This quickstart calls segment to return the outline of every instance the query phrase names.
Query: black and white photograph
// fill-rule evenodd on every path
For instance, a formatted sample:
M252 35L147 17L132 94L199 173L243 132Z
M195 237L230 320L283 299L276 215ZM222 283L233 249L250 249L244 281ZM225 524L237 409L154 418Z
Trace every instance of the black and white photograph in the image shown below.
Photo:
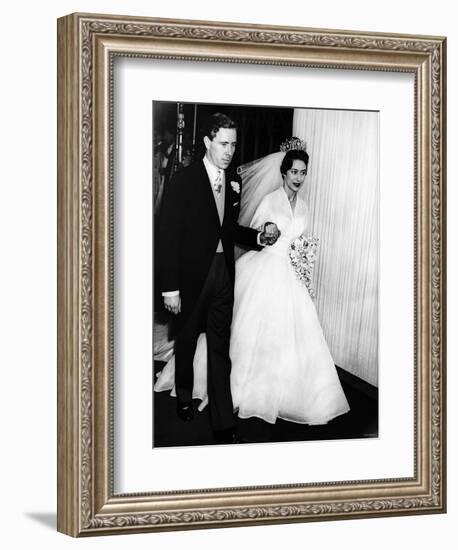
M153 447L168 447L378 438L379 338L379 111L278 106L266 106L154 101L152 127L154 276L153 281L154 330L153 338L154 370L152 374L153 410Z

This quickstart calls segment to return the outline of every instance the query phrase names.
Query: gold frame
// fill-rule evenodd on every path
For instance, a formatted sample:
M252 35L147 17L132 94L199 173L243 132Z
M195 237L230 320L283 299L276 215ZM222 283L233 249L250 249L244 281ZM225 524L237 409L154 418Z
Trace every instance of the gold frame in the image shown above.
M446 40L442 37L396 35L300 28L84 14L74 14L58 19L58 494L58 530L73 536L279 523L444 512L446 491L445 450L445 67ZM112 369L112 286L111 135L111 70L114 56L140 57L369 70L413 72L416 84L415 105L415 185L415 476L403 479L205 490L114 496L112 489L111 407Z

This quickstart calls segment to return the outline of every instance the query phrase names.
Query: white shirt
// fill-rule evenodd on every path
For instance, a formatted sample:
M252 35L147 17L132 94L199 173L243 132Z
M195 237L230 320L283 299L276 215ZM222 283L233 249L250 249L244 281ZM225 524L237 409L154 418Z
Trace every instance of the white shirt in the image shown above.
M224 170L217 167L205 156L203 160L210 182L218 213L220 224L223 224L225 201L225 174ZM224 252L221 240L219 240L216 251L218 253ZM216 189L216 183L219 182L220 188L219 193Z

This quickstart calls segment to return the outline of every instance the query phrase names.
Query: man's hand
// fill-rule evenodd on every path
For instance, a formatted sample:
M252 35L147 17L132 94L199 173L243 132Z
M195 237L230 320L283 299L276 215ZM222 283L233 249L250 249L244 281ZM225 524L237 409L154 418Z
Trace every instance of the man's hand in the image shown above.
M277 240L281 234L276 224L272 222L265 222L263 230L260 236L260 240L261 244L266 245L273 245Z
M176 315L181 312L181 299L179 293L178 295L172 296L164 296L164 306L166 310Z

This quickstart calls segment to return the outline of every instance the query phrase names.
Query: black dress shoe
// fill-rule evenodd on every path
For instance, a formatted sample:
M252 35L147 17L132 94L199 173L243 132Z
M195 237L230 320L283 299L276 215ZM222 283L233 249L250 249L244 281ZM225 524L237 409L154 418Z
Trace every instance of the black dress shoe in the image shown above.
M239 434L233 429L228 429L224 430L219 430L215 431L214 436L217 441L221 443L228 444L235 444L248 443L248 440Z
M192 403L181 403L177 402L177 415L184 421L189 421L193 420L194 416L194 412L193 410Z
M243 444L248 443L248 439L235 432L232 437L231 443L234 444Z

